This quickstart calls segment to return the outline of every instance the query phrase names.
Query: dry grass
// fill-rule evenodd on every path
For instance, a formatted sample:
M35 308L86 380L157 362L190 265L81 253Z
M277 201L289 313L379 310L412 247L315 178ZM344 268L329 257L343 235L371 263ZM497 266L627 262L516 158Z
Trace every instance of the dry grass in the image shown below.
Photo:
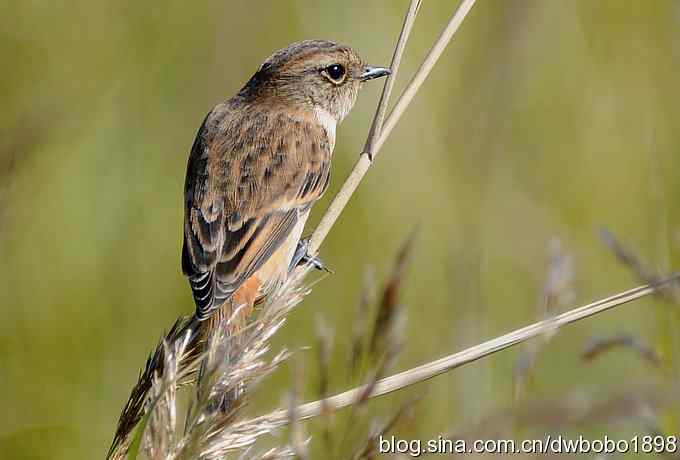
M205 353L198 355L196 351L199 340L194 336L193 320L181 319L161 341L148 363L123 412L109 457L115 459L135 457L140 450L148 459L219 459L235 453L260 458L288 458L294 456L306 459L306 440L301 424L299 399L303 371L297 372L289 408L284 410L283 423L279 418L243 420L243 411L257 384L291 356L287 350L280 350L272 356L269 339L284 325L287 316L309 291L302 286L302 276L291 277L276 293L269 297L254 321L243 332L243 338L228 337L225 332L229 327L217 328L220 332L209 338ZM372 347L365 346L357 359L371 364L364 371L367 388L371 388L390 366L397 354L398 293L404 277L413 241L411 237L400 251L391 276L383 289L376 311L374 328L358 339ZM385 423L375 425L355 449L355 458L370 458L374 438L392 427L407 412L405 405ZM285 425L291 425L291 444L263 452L254 452L253 447L259 438ZM322 328L320 336L320 357L327 376L331 365L329 354L332 340L328 331ZM225 410L221 404L226 393L238 395ZM371 392L366 392L355 401L359 407L368 401ZM324 377L318 392L322 396L328 389L328 377ZM187 386L188 402L179 397L183 386ZM333 435L329 430L329 442L341 443L345 440L330 440ZM329 406L324 416L332 418L332 410ZM200 366L203 375L199 380L195 378Z
M268 299L257 318L242 333L246 336L235 340L220 333L210 338L206 353L197 357L194 352L191 322L178 322L160 343L146 369L155 368L146 382L144 374L124 411L110 456L115 459L124 458L138 449L151 459L223 458L236 453L253 458L306 458L306 442L302 421L319 416L326 420L325 442L334 446L334 451L355 453L350 458L374 458L377 437L389 430L405 415L410 404L405 405L388 420L367 430L358 446L344 446L348 431L359 426L357 420L368 415L360 409L372 398L405 388L535 337L553 333L563 326L655 292L677 280L678 276L658 280L657 286L647 285L577 308L446 357L388 377L383 377L392 367L399 350L400 336L399 292L403 282L413 243L411 236L399 252L392 270L376 302L367 301L364 295L359 303L365 308L358 317L365 320L367 304L375 303L374 324L354 339L359 343L354 361L365 383L359 387L334 396L327 397L331 333L321 326L319 356L325 374L319 387L320 400L299 405L300 372L288 408L250 419L243 417L249 397L259 383L289 357L288 350L281 350L271 356L270 339L283 325L289 312L300 303L309 290L300 286L302 277L293 277ZM262 452L252 450L261 437L289 425L293 427L290 445ZM344 407L350 407L354 414L350 418L352 426L342 429L332 423L333 413ZM183 404L178 395L184 385L194 382L194 375L202 361L206 376L188 390L189 402ZM631 405L631 398L623 398L620 405L591 405L588 410L598 414L607 408L617 414ZM553 405L555 410L544 413L570 419L569 411L583 413L583 406ZM225 411L218 407L226 392L239 395ZM585 352L591 358L602 353L591 348ZM148 386L147 395L142 397L139 388ZM662 397L653 406L664 407ZM616 344L597 345L608 348ZM230 362L226 357L236 357Z
M243 337L226 337L224 323L213 336L206 339L196 338L192 320L180 320L163 339L150 359L121 417L116 435L109 456L115 459L124 457L136 449L135 438L140 444L141 449L149 459L223 458L228 454L249 448L261 435L271 432L266 424L236 423L252 389L261 379L285 361L289 354L285 349L270 357L270 339L285 322L286 316L302 299L308 291L300 286L300 278L293 277L268 299L257 318L242 331ZM182 403L177 396L183 385L191 384L190 398L181 417ZM285 445L282 449L266 452L267 458L285 458L292 452ZM238 395L225 411L220 407L224 394ZM203 375L201 379L194 378L200 366ZM205 339L206 347L197 346ZM205 348L204 352L198 355L196 350ZM178 426L183 419L183 427Z

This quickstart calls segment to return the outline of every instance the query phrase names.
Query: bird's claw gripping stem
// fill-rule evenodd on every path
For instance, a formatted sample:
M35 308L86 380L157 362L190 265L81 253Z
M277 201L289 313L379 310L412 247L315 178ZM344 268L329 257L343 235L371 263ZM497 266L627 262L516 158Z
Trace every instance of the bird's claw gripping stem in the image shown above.
M290 272L298 266L309 264L313 267L319 270L325 271L329 273L333 273L333 271L327 267L321 259L315 256L310 255L308 251L309 240L305 238L299 241L295 252L289 268Z

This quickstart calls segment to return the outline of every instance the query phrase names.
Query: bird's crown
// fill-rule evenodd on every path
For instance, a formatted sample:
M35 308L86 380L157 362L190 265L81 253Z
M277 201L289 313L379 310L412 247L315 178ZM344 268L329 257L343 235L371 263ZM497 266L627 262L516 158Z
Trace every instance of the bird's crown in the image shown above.
M339 122L345 117L353 105L362 82L389 74L389 69L371 67L365 64L359 54L350 47L326 40L306 40L294 43L270 56L248 82L238 95L248 99L265 100L326 111Z

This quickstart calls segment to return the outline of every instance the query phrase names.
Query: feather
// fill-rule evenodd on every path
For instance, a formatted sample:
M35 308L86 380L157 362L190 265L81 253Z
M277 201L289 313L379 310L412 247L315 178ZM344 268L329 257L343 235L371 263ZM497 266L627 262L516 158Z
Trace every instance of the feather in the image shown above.
M182 261L183 271L188 278L194 295L197 318L204 319L231 297L283 244L314 202L319 199L328 186L333 139L326 126L319 123L316 115L251 104L237 96L231 100L217 106L205 119L198 133L190 154L185 185L185 216ZM262 280L262 285L271 285L271 280Z

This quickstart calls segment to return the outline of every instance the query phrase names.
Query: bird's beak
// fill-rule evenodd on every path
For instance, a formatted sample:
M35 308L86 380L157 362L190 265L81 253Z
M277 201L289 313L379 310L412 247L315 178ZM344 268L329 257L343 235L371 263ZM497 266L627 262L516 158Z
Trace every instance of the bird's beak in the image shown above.
M363 73L360 78L361 81L366 81L381 77L386 76L391 74L391 70L387 68L378 67L366 66Z

